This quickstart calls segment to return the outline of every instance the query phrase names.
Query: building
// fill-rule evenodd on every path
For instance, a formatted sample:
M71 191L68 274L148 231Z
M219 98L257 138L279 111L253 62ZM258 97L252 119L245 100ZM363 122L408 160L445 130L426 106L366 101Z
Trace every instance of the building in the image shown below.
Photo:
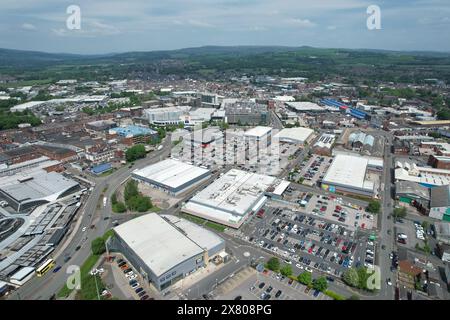
M121 142L127 145L139 144L140 143L142 144L148 142L146 141L154 139L158 136L158 132L149 128L140 126L133 125L129 125L124 127L118 127L110 129L109 132L110 135L117 135L122 138Z
M94 166L90 169L91 172L96 175L100 175L109 171L113 168L112 167L111 163L104 163L102 164L101 164Z
M33 267L22 267L19 271L15 272L10 278L10 282L13 284L21 286L31 279L35 274L35 268Z
M113 128L116 127L116 123L112 120L100 120L96 121L93 121L85 124L85 127L88 132L90 131L95 132L104 131L108 131L108 130Z
M416 266L411 262L408 260L400 260L398 264L398 274L399 282L404 286L405 286L410 289L414 289L415 288L415 284L418 280L420 277L422 273L422 269Z
M448 156L444 156L430 155L428 162L428 164L435 168L439 169L450 170L450 157Z
M199 167L173 159L167 159L160 162L153 164L141 169L134 170L131 175L133 179L157 189L161 190L170 194L176 196L188 190L202 182L210 178L211 172L207 169Z
M337 154L322 181L322 189L332 192L339 192L345 194L355 194L369 197L373 197L376 191L374 182L367 179L367 173L369 169L374 169L378 172L383 166L383 161L375 159L344 154Z
M214 182L191 198L182 208L184 212L234 228L239 228L251 212L257 211L264 204L267 199L265 195L266 191L278 181L276 178L269 176L233 169L231 169Z
M425 208L429 208L430 198L430 189L420 185L414 182L408 181L397 181L395 184L395 190L396 198L401 202L410 204L414 205L416 203L421 206Z
M429 216L437 219L450 222L450 188L449 184L444 186L440 186L431 188L431 194L430 211Z
M313 152L316 154L324 156L331 156L332 152L332 148L333 148L336 138L335 134L323 133L318 139L313 146Z
M315 112L326 112L330 109L312 102L286 102L285 104L291 109L297 112L306 112L310 113Z
M169 107L149 109L144 110L144 117L148 119L149 123L157 125L169 125L178 124L182 121L181 117L187 114L190 109L190 106L172 106L174 107Z
M259 104L255 102L247 101L236 101L232 103L226 103L224 106L225 114L226 118L226 122L230 124L247 125L253 125L266 124L268 120L268 110L267 105Z
M433 225L435 225L436 235L436 239L439 241L450 245L450 223L448 222L437 222Z
M8 182L0 184L0 198L8 202L9 205L14 209L19 212L25 211L40 205L51 202L68 195L79 189L79 185L76 181L69 179L58 173L54 172L44 173L40 172L33 175L25 176L18 174L12 177L8 177Z
M450 184L450 170L439 169L435 168L425 167L421 167L414 163L407 161L396 161L395 166L395 181L410 181L415 182L425 187L432 188L437 186L441 186Z
M211 232L179 217L150 213L128 221L114 228L115 235L112 246L116 250L120 251L131 263L134 267L146 280L150 282L159 290L163 290L208 264L211 260L225 250L225 243L223 239Z
M304 145L305 143L309 143L313 137L314 130L308 128L300 127L296 127L292 128L285 128L278 132L275 136L275 138L278 138L280 142L290 143L300 145Z
M410 142L406 140L399 140L395 139L393 142L392 148L392 152L395 154L400 155L407 155L409 154L411 149Z

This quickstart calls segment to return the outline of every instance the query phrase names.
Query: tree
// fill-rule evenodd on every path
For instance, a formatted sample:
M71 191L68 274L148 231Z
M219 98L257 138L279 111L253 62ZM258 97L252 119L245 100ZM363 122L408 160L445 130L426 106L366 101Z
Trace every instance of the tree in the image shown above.
M280 267L280 263L278 258L274 257L271 257L267 263L267 268L273 271L278 271Z
M371 200L366 208L366 211L372 213L379 213L381 206L380 202L376 200Z
M125 154L127 162L131 162L141 158L144 158L146 154L145 146L143 144L139 144L137 145L136 145L127 149Z
M421 225L424 229L428 229L429 225L428 221L426 221L424 220L421 224Z
M114 192L111 197L111 204L114 205L117 203L117 196L116 192Z
M124 193L124 198L126 202L131 198L138 195L139 193L138 189L138 185L137 181L133 180L129 180L125 186Z
M126 207L124 203L122 202L118 202L114 204L113 203L112 208L113 212L120 213L122 213L126 211Z
M313 281L313 288L322 292L326 290L328 286L328 285L327 281L325 277L319 277Z
M92 253L96 255L100 255L104 253L106 250L105 244L105 240L101 237L98 237L92 241L91 246Z
M359 283L359 276L357 270L354 268L353 268L346 270L343 274L343 281L348 285L354 287L358 287Z
M292 275L292 269L290 265L284 265L280 270L280 272L282 275L287 277Z
M308 286L312 283L312 276L310 272L305 271L305 272L302 273L298 275L297 280L301 283Z
M407 213L407 211L405 207L401 207L399 208L395 208L393 211L393 217L397 219L403 218L406 217Z

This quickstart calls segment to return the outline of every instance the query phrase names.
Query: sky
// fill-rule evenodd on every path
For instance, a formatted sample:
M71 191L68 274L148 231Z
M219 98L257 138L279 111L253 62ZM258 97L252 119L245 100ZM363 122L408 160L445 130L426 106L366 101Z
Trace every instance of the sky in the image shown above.
M262 45L307 46L333 48L361 48L399 50L450 51L450 0L262 0L0 0L0 48L87 54L96 54L138 51L166 50L209 45ZM381 29L369 30L367 26L367 8L373 4L380 8ZM80 29L69 29L66 22L71 15L66 12L70 5L77 5L81 12Z

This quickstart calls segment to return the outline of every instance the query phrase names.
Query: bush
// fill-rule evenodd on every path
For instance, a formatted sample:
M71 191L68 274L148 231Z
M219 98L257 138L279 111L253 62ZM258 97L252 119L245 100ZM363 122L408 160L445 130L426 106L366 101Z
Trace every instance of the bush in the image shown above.
M325 290L324 293L325 294L330 297L334 299L335 300L345 300L347 299L343 296L333 291L329 290Z
M366 208L366 211L375 214L380 212L381 205L379 201L375 200L371 200Z
M326 278L322 277L319 277L313 281L313 288L322 292L326 290L328 286L328 284Z
M343 274L343 281L348 285L354 287L358 287L359 282L359 278L357 270L354 268L353 268L346 270Z
M118 202L114 204L113 203L112 208L113 212L118 213L122 213L126 211L126 207L124 203L122 202Z
M311 285L312 281L312 276L310 272L306 272L306 271L302 273L297 277L297 279L298 281L303 284L308 286Z
M129 162L131 162L141 158L144 158L146 155L145 146L141 144L137 144L139 145L136 145L127 149L125 153L126 159Z
M98 237L92 241L91 246L92 253L95 255L99 255L103 254L106 250L105 243L105 239L104 241L103 237Z
M292 269L290 265L285 265L281 268L280 272L282 275L288 277L292 275Z
M280 267L280 263L278 258L274 257L271 257L267 263L267 268L273 271L278 271Z

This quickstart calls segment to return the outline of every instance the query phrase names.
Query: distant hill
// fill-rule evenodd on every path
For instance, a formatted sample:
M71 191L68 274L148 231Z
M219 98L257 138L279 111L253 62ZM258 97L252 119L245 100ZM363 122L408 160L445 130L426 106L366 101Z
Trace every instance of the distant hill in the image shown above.
M375 79L386 81L416 81L427 78L436 78L450 82L450 53L436 52L409 52L363 49L319 48L304 46L295 47L280 46L206 46L173 50L114 53L99 55L83 55L0 49L0 73L22 80L39 79L55 80L67 77L73 77L79 79L91 79L129 76L139 78L145 78L170 74L182 76L189 76L213 79L219 75L242 74L261 74L291 76L304 76L316 80L329 76Z

